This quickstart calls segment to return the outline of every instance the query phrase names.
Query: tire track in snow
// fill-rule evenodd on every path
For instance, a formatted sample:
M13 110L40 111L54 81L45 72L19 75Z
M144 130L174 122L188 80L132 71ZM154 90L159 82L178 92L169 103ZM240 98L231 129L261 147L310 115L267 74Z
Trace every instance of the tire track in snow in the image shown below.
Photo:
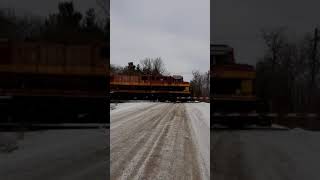
M115 128L111 129L111 179L201 179L201 174L198 165L198 159L190 128L190 122L186 115L184 104L175 104L161 103L155 108L149 108L141 113L139 111L137 116L126 117L122 124L118 124Z

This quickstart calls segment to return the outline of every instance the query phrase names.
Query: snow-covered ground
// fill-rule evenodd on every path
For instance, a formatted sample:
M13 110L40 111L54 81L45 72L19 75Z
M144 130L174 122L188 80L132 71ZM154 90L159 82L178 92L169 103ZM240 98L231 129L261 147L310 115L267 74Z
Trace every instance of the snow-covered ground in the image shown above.
M155 103L151 102L128 102L126 103L111 103L110 106L111 114L124 112L135 111L138 109L142 109L147 107Z
M302 180L300 179L316 180L320 179L319 167L320 157L320 145L319 141L320 137L320 132L301 130L303 129L294 129L290 130L255 130L233 131L211 131L211 157L213 155L211 167L213 171L211 175L215 180L229 179L266 180L272 179L275 180Z
M111 104L111 124L110 128L111 132L110 142L111 150L111 178L148 179L210 179L210 173L209 171L210 167L210 116L208 103L165 103L143 102L131 102L127 103Z
M67 179L105 179L108 175L109 164L107 160L109 153L109 131L101 129L77 130L72 130L53 130L26 132L22 140L21 138L21 134L13 132L0 132L0 136L3 142L7 142L14 145L17 145L17 148L10 152L2 151L0 153L0 180L20 180Z
M210 173L210 104L208 103L187 103L185 104L186 108L186 111L188 114L190 118L195 138L196 138L197 147L200 154L198 155L203 159L199 162L203 162L205 164L201 164L201 167L205 169L204 170L205 174L209 177Z

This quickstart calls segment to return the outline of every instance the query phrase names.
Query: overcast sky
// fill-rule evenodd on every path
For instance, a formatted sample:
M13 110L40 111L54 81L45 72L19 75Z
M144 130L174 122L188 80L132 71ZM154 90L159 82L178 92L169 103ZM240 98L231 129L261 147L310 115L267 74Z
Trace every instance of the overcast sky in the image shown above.
M211 41L215 43L226 43L234 47L237 62L255 64L257 58L262 56L264 48L259 32L264 28L269 29L281 27L286 27L290 35L289 39L294 39L302 35L307 32L313 32L315 27L319 27L320 19L320 13L319 9L320 5L320 1L314 0L280 0L240 0L213 0L211 3Z
M209 70L210 16L210 9L209 0L118 0L111 0L111 4L110 8L111 12L111 64L124 65L131 61L138 63L145 57L161 57L164 61L166 67L171 74L176 74L183 75L185 80L190 80L192 76L191 74L193 70L198 70L205 72Z

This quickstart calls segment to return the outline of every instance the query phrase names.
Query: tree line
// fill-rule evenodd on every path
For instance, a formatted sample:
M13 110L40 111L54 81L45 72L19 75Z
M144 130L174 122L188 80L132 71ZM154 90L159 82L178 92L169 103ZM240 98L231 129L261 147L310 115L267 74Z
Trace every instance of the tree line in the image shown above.
M153 58L148 58L141 59L139 64L135 65L134 64L133 62L129 62L128 65L124 66L115 65L111 64L110 67L110 73L113 74L133 75L143 75L160 76L169 75L164 63L161 57Z
M75 42L92 41L96 40L99 41L103 40L108 42L109 38L109 34L110 22L106 4L99 3L99 7L103 10L104 14L102 17L97 16L96 9L90 8L83 14L74 8L74 5L72 1L66 1L58 3L58 12L50 14L45 17L41 17L29 15L21 16L16 16L14 9L0 9L0 37L6 37L4 38L33 41L39 40L69 43Z
M210 93L210 73L208 72L203 73L199 71L192 71L193 77L190 83L192 88L192 95L196 97L209 97Z
M319 111L320 101L319 83L320 81L320 56L318 42L319 38L317 29L312 33L307 33L294 40L289 38L286 28L277 28L267 31L262 31L261 36L265 45L265 53L258 61L256 65L257 79L257 95L269 103L272 111L277 112L315 112Z

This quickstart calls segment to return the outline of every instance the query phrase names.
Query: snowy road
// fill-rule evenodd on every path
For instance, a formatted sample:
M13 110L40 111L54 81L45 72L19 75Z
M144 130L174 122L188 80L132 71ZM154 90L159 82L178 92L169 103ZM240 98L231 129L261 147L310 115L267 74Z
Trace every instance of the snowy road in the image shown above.
M41 131L27 132L23 140L18 141L18 149L10 153L0 153L0 179L3 180L45 180L43 179L54 180L58 179L65 180L105 179L108 175L109 163L107 159L109 155L109 132L101 129L90 129L88 130L55 130ZM16 137L16 133L7 133L1 132L0 137L10 136L12 142Z
M181 103L143 103L123 103L111 111L111 128L110 141L111 179L209 179L209 144L210 131L208 126L209 120L205 118L210 116L202 114L206 112L204 109L209 109L209 106L195 108L192 104L188 105ZM199 112L196 117L191 117L189 111ZM207 132L207 138L201 141L198 138L204 137ZM203 127L201 134L195 129ZM194 126L194 121L200 126Z
M319 169L320 155L320 143L319 145L320 132L314 132L297 129L291 130L272 131L258 130L228 131L211 131L211 163L211 177L215 180L238 180L242 179L251 180L299 180L301 179L316 180L320 179Z

